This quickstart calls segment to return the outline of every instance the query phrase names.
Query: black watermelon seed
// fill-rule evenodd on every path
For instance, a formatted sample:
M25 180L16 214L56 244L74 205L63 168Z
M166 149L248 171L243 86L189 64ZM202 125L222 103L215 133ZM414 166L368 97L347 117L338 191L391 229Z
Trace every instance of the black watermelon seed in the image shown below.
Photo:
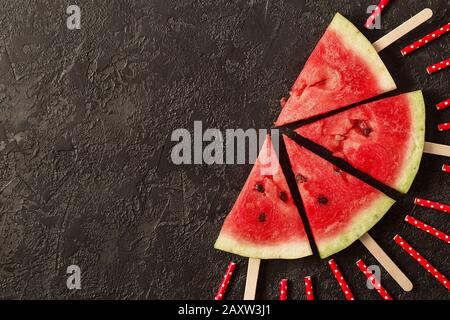
M372 129L368 127L364 128L362 130L363 135L367 137L368 137L373 130L374 129Z
M264 186L260 184L256 184L256 190L261 193L263 193L265 189L264 190Z
M296 177L296 181L299 183L305 183L309 180L306 177L300 174L299 173Z
M280 199L284 202L286 202L288 200L288 196L286 192L281 191L279 195Z
M319 196L318 198L318 202L323 205L327 204L328 202L328 198L324 196Z
M266 220L266 214L263 212L261 212L258 217L259 222L265 222Z
M366 120L352 120L352 123L355 128L363 135L366 137L368 137L373 130L374 129L370 128Z

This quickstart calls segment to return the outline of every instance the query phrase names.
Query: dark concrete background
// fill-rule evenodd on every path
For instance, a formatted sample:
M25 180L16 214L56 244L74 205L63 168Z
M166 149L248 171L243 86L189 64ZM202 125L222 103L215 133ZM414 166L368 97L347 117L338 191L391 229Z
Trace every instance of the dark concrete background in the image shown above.
M242 298L247 260L214 250L213 245L225 216L236 198L250 169L249 165L175 166L170 161L170 133L177 128L192 128L194 120L202 120L204 127L225 128L268 128L279 112L278 99L287 93L306 59L336 11L340 11L360 27L367 17L366 10L371 1L261 1L154 0L150 1L12 1L0 0L0 191L0 298L212 299L229 259L237 258L239 264L227 298ZM413 281L416 289L405 294L384 271L383 284L395 299L450 299L448 291L390 240L398 231L445 274L450 275L449 250L443 242L417 230L402 221L408 212L449 234L448 214L414 207L412 198L420 196L450 203L450 175L440 172L445 159L425 155L414 187L370 233L379 242ZM450 37L446 36L406 59L398 52L404 45L448 21L449 0L394 1L383 16L382 30L363 31L371 40L375 40L428 5L435 11L435 18L384 52L382 56L402 91L424 88L427 104L427 140L450 144L450 133L437 133L436 124L450 120L450 111L437 112L433 105L450 96L449 70L429 77L424 67L450 56ZM286 276L290 281L290 299L305 299L302 277L312 275L318 299L344 299L325 262L316 257L293 261L263 261L257 297L271 300L278 296L278 280ZM379 299L378 294L365 288L365 280L354 263L360 257L370 264L377 263L359 242L335 256L357 299ZM73 263L82 268L82 290L70 292L66 287L66 267ZM82 28L78 31L67 30L65 9L70 4L80 4L82 12Z

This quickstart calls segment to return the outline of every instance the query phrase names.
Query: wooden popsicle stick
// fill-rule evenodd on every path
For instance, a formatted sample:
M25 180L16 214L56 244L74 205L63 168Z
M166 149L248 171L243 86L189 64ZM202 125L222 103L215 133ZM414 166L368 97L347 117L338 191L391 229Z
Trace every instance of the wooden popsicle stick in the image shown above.
M448 145L438 144L429 142L425 142L424 152L429 154L443 156L450 157L450 146Z
M392 260L376 242L367 232L366 234L359 239L368 250L377 260L385 269L404 291L408 292L413 289L413 285L411 281L407 277Z
M433 16L433 12L430 8L426 8L390 32L381 38L377 41L372 44L378 53L395 42L428 20Z
M244 296L244 300L255 300L256 291L259 271L260 264L261 260L259 259L253 258L249 258L248 265L246 282Z

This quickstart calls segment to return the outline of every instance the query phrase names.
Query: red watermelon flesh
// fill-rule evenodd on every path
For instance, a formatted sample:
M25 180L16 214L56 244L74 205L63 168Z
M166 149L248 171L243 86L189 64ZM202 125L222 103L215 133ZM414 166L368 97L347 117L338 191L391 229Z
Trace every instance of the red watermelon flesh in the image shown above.
M291 89L289 99L282 103L282 111L275 124L279 126L326 113L333 110L374 97L383 93L396 89L396 85L381 59L370 42L362 35L354 25L341 15L337 13L330 25L305 64L303 69Z
M338 169L334 165L317 155L300 146L289 138L284 137L292 169L294 173L312 233L321 257L325 258L346 248L359 238L375 225L394 203L394 201L379 191L351 175Z
M330 117L299 128L296 132L333 152L336 156L341 157L357 169L370 175L381 182L404 193L408 191L418 171L424 147L425 129L425 105L421 90L385 99L357 107Z
M308 239L298 211L290 193L288 186L272 144L271 138L267 137L256 162L240 194L231 211L226 218L214 248L248 257L263 259L295 259L307 256L312 254ZM268 170L269 164L272 170Z

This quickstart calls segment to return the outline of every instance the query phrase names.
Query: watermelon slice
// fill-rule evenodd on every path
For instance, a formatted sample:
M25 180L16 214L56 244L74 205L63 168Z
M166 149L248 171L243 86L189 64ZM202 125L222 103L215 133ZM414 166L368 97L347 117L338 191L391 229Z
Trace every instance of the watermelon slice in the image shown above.
M302 222L289 190L288 185L283 174L270 137L267 137L259 156L238 198L231 211L227 216L214 248L248 257L263 259L295 259L307 256L312 254L308 239ZM274 171L266 170L269 163Z
M376 224L395 202L376 189L348 174L338 169L333 165L317 155L300 146L285 136L284 138L292 169L294 173L314 239L321 257L325 258L344 249L358 239Z
M423 152L425 135L425 106L422 91L417 91L381 100L354 108L336 115L299 128L296 132L333 152L336 156L341 157L357 169L370 175L381 182L405 194L409 189L418 171Z
M275 125L279 126L326 113L333 110L374 97L383 93L396 89L394 81L373 46L358 30L354 25L341 15L337 13L309 58L291 90L289 100L282 102L283 109Z

